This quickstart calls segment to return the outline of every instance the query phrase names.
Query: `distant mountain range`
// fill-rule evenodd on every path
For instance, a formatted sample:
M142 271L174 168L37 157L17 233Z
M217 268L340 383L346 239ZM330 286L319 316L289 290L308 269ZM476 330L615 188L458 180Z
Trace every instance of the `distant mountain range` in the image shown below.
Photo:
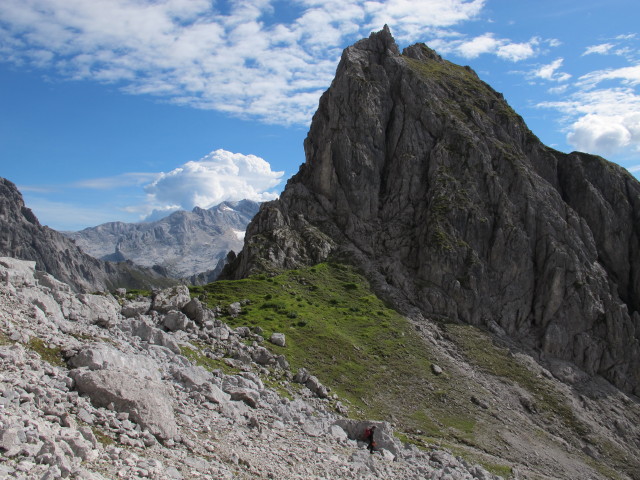
M68 238L59 232L40 224L33 212L25 206L22 196L15 184L5 178L0 178L0 255L25 260L36 261L36 270L46 272L67 283L77 292L112 290L119 287L145 289L168 286L176 283L175 279L167 278L163 269L153 265L148 268L139 267L131 262L123 262L115 263L96 259L84 252Z
M213 280L223 265L228 252L241 250L247 225L259 209L259 203L248 200L234 202L224 202L209 209L195 208L191 211L177 211L162 219L153 222L137 223L110 222L76 232L62 232L74 241L87 254L102 260L119 262L129 260L139 265L150 267L156 265L163 267L170 276L176 278L192 278L193 283L200 283Z

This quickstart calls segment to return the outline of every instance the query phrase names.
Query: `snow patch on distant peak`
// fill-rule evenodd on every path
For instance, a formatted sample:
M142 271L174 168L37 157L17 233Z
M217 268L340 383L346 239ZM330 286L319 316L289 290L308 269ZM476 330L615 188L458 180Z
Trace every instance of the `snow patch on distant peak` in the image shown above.
M233 230L234 233L238 239L239 240L244 240L245 235L245 231L235 230Z
M221 212L222 211L229 211L234 212L235 210L227 205L225 204L221 204L219 208ZM243 231L243 235L244 237L244 233Z

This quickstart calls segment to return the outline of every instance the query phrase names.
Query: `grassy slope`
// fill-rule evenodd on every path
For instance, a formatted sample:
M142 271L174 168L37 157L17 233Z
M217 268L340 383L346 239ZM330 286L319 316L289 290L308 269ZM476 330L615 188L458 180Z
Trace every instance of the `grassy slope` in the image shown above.
M321 264L314 267L291 271L269 278L260 275L237 281L222 281L191 289L194 295L203 295L210 307L223 306L244 299L251 301L237 318L228 317L223 320L232 326L261 326L267 339L274 332L286 333L286 347L268 346L275 353L284 353L294 369L305 367L341 396L349 400L362 416L389 417L400 409L402 417L410 416L406 402L389 402L389 395L402 399L409 383L417 396L426 395L434 378L429 369L430 359L420 340L409 334L411 327L406 319L387 307L372 294L366 281L351 268L338 265Z
M305 367L351 405L351 417L380 419L395 422L401 438L420 444L435 442L450 446L461 445L476 445L475 430L483 415L469 401L468 386L449 375L452 370L445 360L434 358L435 353L417 334L407 319L388 307L372 293L366 280L351 267L334 264L322 264L308 268L289 271L273 277L259 275L237 281L220 281L201 287L192 287L192 294L201 298L211 307L220 306L224 312L230 303L246 299L250 301L237 318L225 317L224 321L233 326L261 326L267 339L274 332L286 333L286 347L268 346L274 353L284 353L294 369ZM431 370L432 363L437 363L446 371L437 377ZM495 466L496 473L505 473L504 467Z

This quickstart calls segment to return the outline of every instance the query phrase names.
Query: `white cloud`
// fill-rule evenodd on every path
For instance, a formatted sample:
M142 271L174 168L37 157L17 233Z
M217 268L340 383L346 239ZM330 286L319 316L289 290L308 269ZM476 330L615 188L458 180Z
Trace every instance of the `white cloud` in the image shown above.
M580 85L589 88L595 87L599 83L609 80L619 80L622 84L631 86L640 85L640 65L634 65L636 66L625 67L614 69L610 69L595 71L580 77Z
M579 77L573 84L565 83L564 100L557 102L542 102L538 106L557 110L563 115L561 120L567 135L567 142L578 150L609 156L618 155L626 158L625 162L637 157L640 150L640 93L638 89L640 82L640 65L637 58L637 48L620 47L621 42L635 42L635 34L619 36L605 43L589 46L582 55L601 54L613 54L625 57L628 62L627 66L592 71ZM553 80L558 80L559 70L562 64L560 59L538 70L539 76Z
M235 200L248 199L258 201L277 199L277 193L268 191L278 185L284 172L273 172L268 162L258 156L234 153L219 149L214 151L197 161L191 161L167 173L161 173L155 181L144 187L149 197L148 202L149 210L171 210L177 206L188 211L196 206L203 208L209 208L225 200Z
M568 142L584 152L596 152L605 155L613 154L629 146L632 142L637 143L640 139L640 114L628 117L622 116L609 116L589 114L582 117L572 124L572 130L567 136Z
M500 44L499 40L495 39L493 33L488 33L483 35L482 35L461 43L457 48L457 53L466 58L473 59L482 54L491 53L495 52L498 48Z
M516 62L529 58L536 55L536 47L541 41L536 37L532 38L527 42L515 43L508 39L496 38L493 33L486 33L470 39L458 39L447 42L440 41L436 44L441 46L443 51L453 52L465 58L472 59L484 54L493 54L503 59Z
M582 54L583 56L593 54L605 54L610 53L611 49L615 47L615 45L610 43L605 43L603 44L595 45L587 47L584 53Z
M515 62L529 58L535 55L534 47L538 42L535 38L529 42L525 43L511 43L500 46L497 51L497 55L502 58Z
M555 87L549 88L548 91L551 94L559 94L563 93L567 91L569 87L567 84L566 84Z
M281 182L284 172L272 170L270 164L259 156L234 153L220 149L212 152L197 161L190 161L168 172L150 173L127 173L110 177L83 180L64 185L53 185L43 186L33 185L19 186L29 200L27 205L33 208L40 220L60 230L76 230L108 221L147 221L160 219L177 210L192 210L195 206L209 208L226 200L248 199L260 202L276 199L279 191L273 191ZM95 189L94 195L83 195L83 205L44 200L44 195L66 190L69 197L73 197L73 189Z
M549 64L543 65L537 69L532 72L533 77L541 78L545 80L561 82L567 81L572 76L567 73L563 73L558 71L562 65L564 60L563 58L558 58Z
M558 110L565 115L567 138L569 144L582 151L604 155L611 155L629 151L640 152L640 96L632 88L610 88L593 90L580 90L569 96L568 100L557 102L546 102L539 104L539 106Z
M424 27L431 28L448 27L473 18L478 15L484 6L485 0L456 1L446 0L425 0L421 1L409 0L397 0L375 1L371 0L362 2L367 15L370 19L368 25L372 29L377 29L381 25L387 24L393 27L398 39L405 41L413 41L426 31ZM343 2L338 2L338 9Z
M174 103L200 108L217 110L240 116L252 116L269 123L288 124L308 124L322 92L330 83L343 46L389 23L400 41L415 41L438 29L443 29L475 17L483 7L486 0L388 0L298 0L290 6L294 18L286 22L274 23L274 11L282 7L269 0L246 0L228 3L229 11L222 13L216 9L217 3L205 0L4 0L0 4L0 59L14 63L52 69L64 78L83 79L116 84L131 94L148 94L170 99Z

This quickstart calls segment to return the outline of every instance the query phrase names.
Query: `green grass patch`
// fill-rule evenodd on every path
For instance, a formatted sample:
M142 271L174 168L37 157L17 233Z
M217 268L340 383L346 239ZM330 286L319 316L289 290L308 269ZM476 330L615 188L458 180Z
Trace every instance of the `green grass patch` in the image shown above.
M445 92L449 94L443 101L445 107L464 122L475 123L472 117L477 116L488 117L487 112L511 120L517 120L522 121L518 114L502 99L498 99L498 94L487 84L481 80L468 68L454 64L445 60L441 61L421 61L407 57L403 57L411 69L422 78L427 81L437 82Z
M367 281L355 268L338 264L324 263L311 267L288 271L272 277L258 275L235 281L219 281L205 286L191 287L191 294L202 299L212 308L218 306L226 313L228 304L245 299L249 301L237 318L227 316L221 319L231 326L261 326L265 339L275 332L286 334L286 347L265 344L273 353L286 355L294 372L301 367L306 368L351 405L351 416L386 420L393 418L409 428L422 428L424 419L411 418L418 406L428 406L432 401L434 384L443 389L447 379L435 377L430 371L431 359L427 348L404 317L388 307L373 294Z
M192 344L192 347L182 346L180 347L182 355L186 357L189 361L195 365L201 366L211 372L215 370L219 370L228 375L238 374L240 370L227 364L222 359L213 359L206 356L204 352L204 346L199 344Z
M128 300L134 300L138 298L139 297L151 297L152 293L150 290L134 289L129 289L131 290L127 290L125 297Z
M43 340L37 337L32 337L29 341L27 345L28 348L38 353L43 360L54 366L64 367L66 364L62 355L60 347L51 347L46 345Z
M115 444L115 440L111 437L104 433L102 430L95 426L91 426L91 429L97 441L103 445L103 447L106 447Z
M511 466L505 465L483 461L478 462L488 471L493 474L503 478L510 478L514 472Z
M12 345L16 342L14 342L6 335L2 332L0 332L0 346L7 345Z

